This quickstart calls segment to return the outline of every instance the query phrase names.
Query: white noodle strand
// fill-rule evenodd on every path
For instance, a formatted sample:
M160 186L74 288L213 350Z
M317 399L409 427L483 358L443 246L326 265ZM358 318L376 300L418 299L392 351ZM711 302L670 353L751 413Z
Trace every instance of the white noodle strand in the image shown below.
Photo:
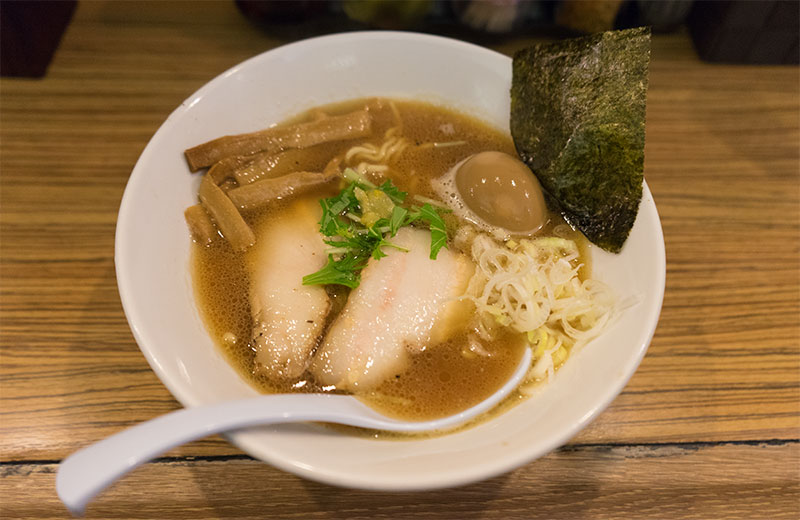
M485 340L490 339L498 326L507 327L528 335L530 347L534 349L535 358L527 378L528 383L551 378L557 367L572 350L579 348L599 335L612 320L618 311L614 296L608 286L596 280L580 280L578 274L581 267L577 245L573 241L558 237L523 240L513 250L496 242L487 235L481 234L473 240L471 254L478 268L469 283L465 298L475 302L480 318L475 330L477 335ZM520 388L523 393L530 392L530 384Z

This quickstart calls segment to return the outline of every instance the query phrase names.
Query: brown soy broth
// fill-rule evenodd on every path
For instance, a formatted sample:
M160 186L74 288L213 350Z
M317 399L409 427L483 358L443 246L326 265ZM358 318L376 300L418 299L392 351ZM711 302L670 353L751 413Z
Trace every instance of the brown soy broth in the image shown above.
M386 381L373 392L360 398L380 412L399 419L418 420L429 420L457 413L477 404L490 396L512 376L525 346L520 334L500 334L502 335L484 347L489 356L477 354L466 349L468 341L464 333L443 344L431 347L413 356L408 370Z
M211 335L222 349L231 363L242 373L241 367L246 364L252 364L253 357L252 352L246 352L247 346L238 341L234 344L228 344L223 338L228 332L239 338L245 338L249 336L252 325L248 295L249 279L242 256L238 254L223 240L216 240L207 247L193 246L191 261L195 295L202 318Z
M441 345L429 345L421 352L412 356L410 367L369 394L359 396L373 407L388 415L411 420L423 420L456 413L486 398L504 383L512 373L525 346L521 335L508 333L482 345L490 355L485 357L467 351L467 339L464 333ZM269 381L254 364L255 353L248 340L253 326L248 299L249 281L243 255L232 250L223 239L207 247L194 245L191 263L195 292L201 315L209 331L229 361L249 383L263 393L324 391L309 374L299 381L279 382ZM422 150L409 146L386 172L371 178L376 183L390 177L395 185L413 195L438 198L430 186L430 180L443 174L464 158L480 151L495 150L515 155L513 143L508 135L469 116L421 102L396 100L395 105L402 119L402 134L414 144L464 141L468 143L444 148ZM365 99L317 108L287 121L295 124L319 116L320 111L332 116L368 106L373 120L373 133L368 139L321 144L308 149L302 169L321 172L331 158L341 156L354 145L365 143L380 144L386 131L396 125L396 118L388 100ZM244 217L254 230L293 202L289 199L261 210L245 213ZM340 288L330 288L329 292L335 303L334 308L340 309L347 296ZM336 194L336 189L322 189L304 196L316 200ZM555 225L563 224L563 220L553 215L543 234L550 233ZM565 238L577 239L584 253L586 242L577 231ZM580 274L588 277L587 255L582 255L586 266ZM459 222L449 218L450 231L454 231Z

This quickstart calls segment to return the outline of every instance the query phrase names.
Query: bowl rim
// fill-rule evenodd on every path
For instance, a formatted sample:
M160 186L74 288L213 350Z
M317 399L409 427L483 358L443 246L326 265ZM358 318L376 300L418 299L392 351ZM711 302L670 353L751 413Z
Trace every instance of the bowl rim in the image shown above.
M652 252L658 278L653 287L656 292L648 298L657 304L649 317L650 323L636 347L636 355L629 358L624 370L624 377L615 380L597 400L595 406L569 428L539 444L537 449L514 453L482 466L479 471L451 474L445 477L439 474L433 479L422 478L412 482L401 482L359 477L345 471L336 472L323 470L263 452L258 443L237 433L222 434L232 444L277 468L310 480L341 487L380 491L418 491L455 487L494 477L507 472L536 459L562 445L590 423L620 394L640 364L655 333L663 302L666 278L666 259L663 232L657 210L647 183L643 180L643 193L639 211L643 210L645 200L656 218L651 230L657 250ZM141 179L137 171L153 152L154 144L169 127L172 120L183 113L226 79L272 55L289 52L302 48L335 43L383 40L414 41L455 48L472 53L479 53L492 60L503 59L511 66L511 59L503 54L471 43L436 35L395 31L355 31L315 37L286 44L255 55L229 68L206 83L175 108L149 140L132 171L120 204L115 233L115 265L118 288L124 313L137 344L153 370L172 395L184 406L189 407L202 404L163 368L155 353L148 345L144 332L137 324L141 322L135 305L131 280L126 276L128 253L124 235L127 222L134 218L133 189Z

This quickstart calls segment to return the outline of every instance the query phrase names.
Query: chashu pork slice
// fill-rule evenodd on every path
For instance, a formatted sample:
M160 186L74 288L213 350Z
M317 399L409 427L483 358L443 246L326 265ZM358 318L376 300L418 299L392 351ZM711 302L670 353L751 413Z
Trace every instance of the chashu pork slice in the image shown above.
M323 286L303 286L302 278L323 268L327 260L323 238L317 229L321 208L317 202L307 199L299 199L277 215L265 221L257 232L256 244L247 253L247 266L250 277L250 305L254 321L253 334L256 369L265 373L273 380L289 380L298 378L305 370L322 331L330 308L330 300Z
M407 249L408 253L385 246L386 257L377 260L371 259L361 274L361 283L350 295L343 310L331 326L310 367L311 371L322 385L334 385L337 389L352 391L369 391L387 379L402 373L408 365L410 353L440 343L464 324L464 302L457 301L464 293L474 269L472 262L464 255L441 249L436 260L429 259L431 232L410 227L401 229L390 242Z

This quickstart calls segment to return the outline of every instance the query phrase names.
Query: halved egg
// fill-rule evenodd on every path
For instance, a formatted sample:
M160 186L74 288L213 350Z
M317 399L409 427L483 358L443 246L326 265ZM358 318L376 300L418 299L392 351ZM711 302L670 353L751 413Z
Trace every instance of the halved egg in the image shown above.
M433 188L456 215L497 236L531 236L544 226L549 217L539 182L529 168L520 160L502 152L488 151L472 155L457 164L441 177L432 182Z

